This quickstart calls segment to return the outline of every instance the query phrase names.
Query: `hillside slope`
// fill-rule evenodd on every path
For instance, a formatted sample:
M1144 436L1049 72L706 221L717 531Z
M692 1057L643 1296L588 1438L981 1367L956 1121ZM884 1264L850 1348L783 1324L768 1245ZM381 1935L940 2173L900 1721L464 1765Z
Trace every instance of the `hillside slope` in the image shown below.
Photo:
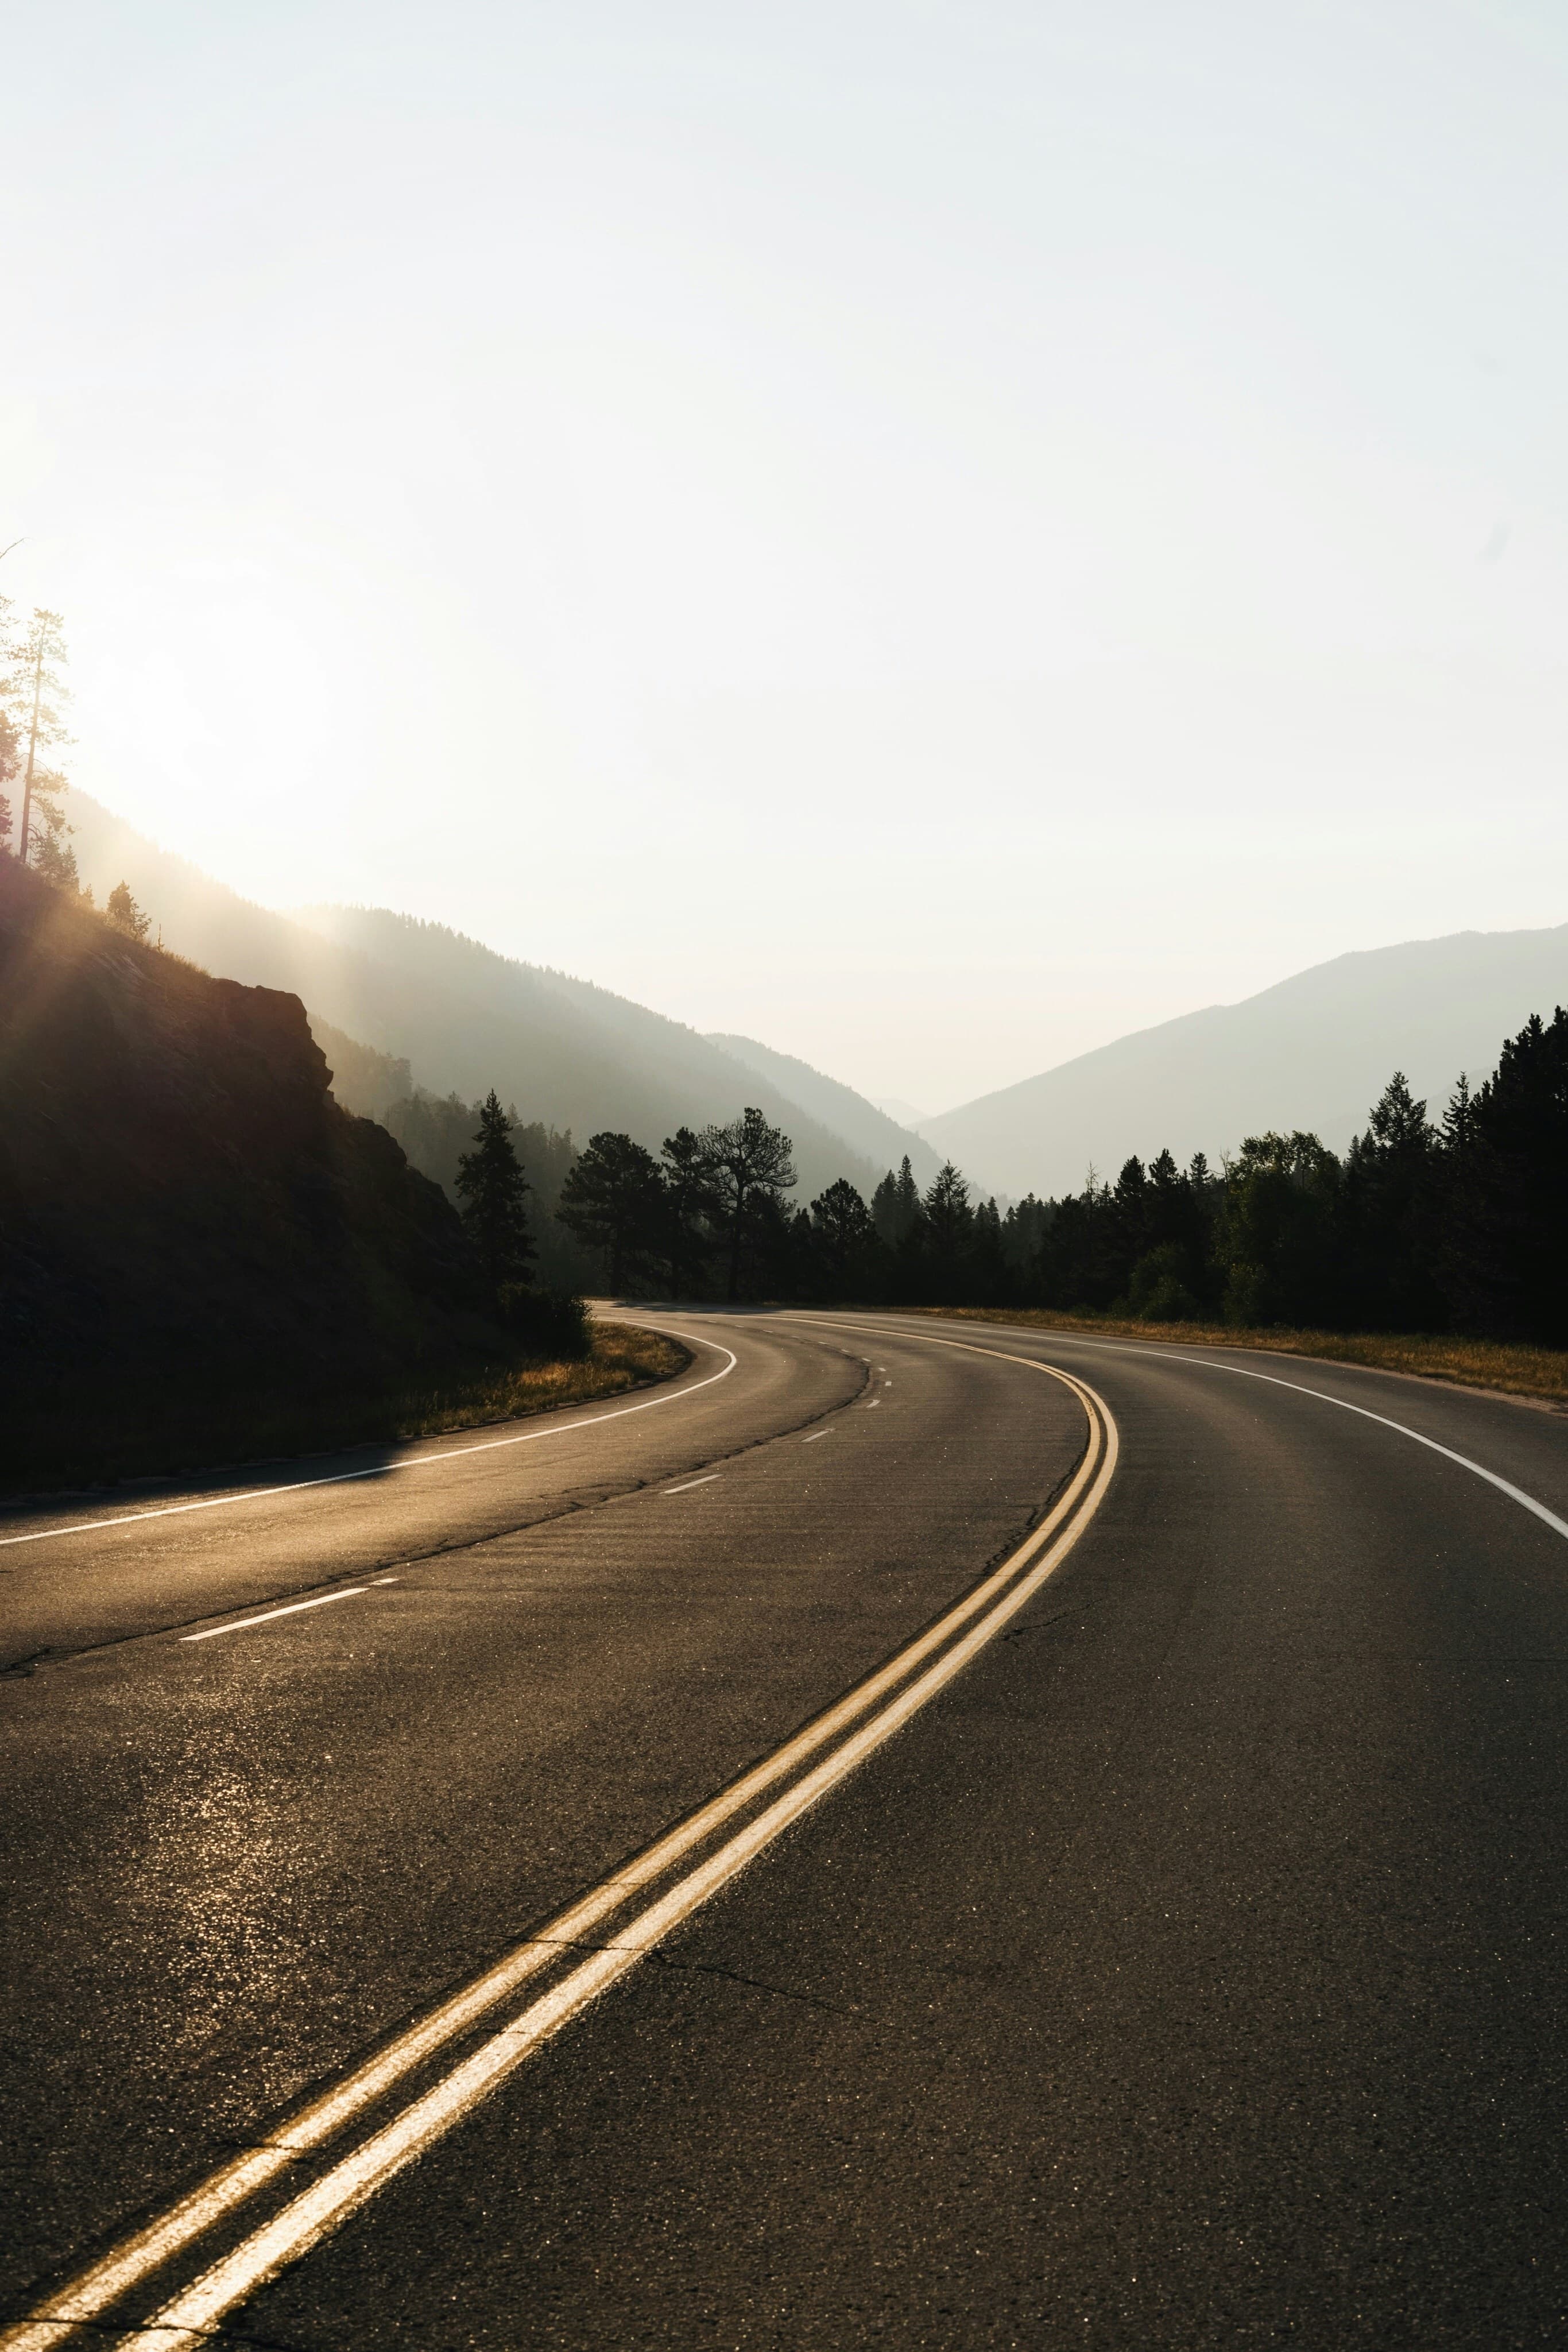
M1211 1007L1142 1031L925 1122L927 1140L993 1186L1057 1195L1081 1188L1088 1165L1111 1177L1132 1153L1147 1158L1166 1145L1183 1160L1200 1149L1216 1160L1252 1132L1308 1129L1338 1150L1366 1123L1368 1109L1397 1066L1439 1114L1462 1070L1475 1082L1493 1069L1503 1039L1568 997L1568 926L1535 931L1461 934L1345 955L1301 973L1234 1005Z
M691 1029L589 983L511 960L445 929L380 909L317 908L293 919L252 904L180 858L157 848L86 794L73 793L71 807L81 873L101 898L122 877L162 929L165 944L209 969L301 996L313 1017L380 1053L408 1063L417 1085L472 1100L493 1087L528 1120L571 1131L580 1142L600 1128L624 1129L653 1151L677 1126L730 1120L751 1102L792 1136L802 1200L844 1174L867 1192L884 1172L759 1074L738 1074L734 1060Z
M14 1410L80 1392L104 1410L122 1375L140 1384L277 1381L302 1391L403 1374L464 1343L476 1329L466 1311L475 1277L457 1217L437 1187L415 1172L383 1129L346 1113L329 1097L329 1072L297 997L214 977L123 937L76 901L0 857L0 1393Z
M871 1101L803 1061L746 1036L709 1032L706 1041L770 1083L879 1168L896 1168L906 1155L915 1178L925 1187L940 1171L941 1159L919 1135L900 1125Z

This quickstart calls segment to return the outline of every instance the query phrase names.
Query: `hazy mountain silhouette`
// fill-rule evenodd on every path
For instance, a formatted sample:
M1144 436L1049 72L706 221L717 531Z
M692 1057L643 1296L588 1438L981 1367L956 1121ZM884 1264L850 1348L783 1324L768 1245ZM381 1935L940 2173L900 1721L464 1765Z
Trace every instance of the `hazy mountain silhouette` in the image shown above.
M819 1071L807 1063L746 1036L708 1032L707 1041L768 1081L879 1168L896 1167L908 1155L915 1176L925 1186L939 1172L940 1158L921 1137L850 1087Z
M1131 1154L1146 1159L1167 1145L1183 1160L1200 1149L1216 1160L1250 1133L1308 1129L1337 1150L1366 1125L1368 1110L1396 1067L1439 1113L1462 1070L1477 1082L1495 1066L1501 1043L1536 1012L1549 1018L1559 1001L1568 1002L1568 929L1455 935L1345 955L1300 973L1234 1005L1211 1007L1131 1034L1042 1074L925 1121L925 1138L989 1186L1057 1195L1082 1188L1088 1164L1111 1178Z
M921 1134L932 1115L901 1097L878 1097L873 1106L900 1126L916 1134Z
M691 1029L582 981L508 959L441 927L381 909L315 908L291 919L257 906L143 837L86 793L74 791L69 803L79 866L101 904L113 883L124 878L170 948L217 974L298 994L316 1021L409 1066L414 1084L474 1101L493 1087L525 1119L571 1130L580 1143L598 1129L623 1129L653 1151L676 1127L729 1120L751 1102L792 1136L802 1199L845 1175L868 1195L888 1163L869 1160L758 1071L737 1069L736 1060Z

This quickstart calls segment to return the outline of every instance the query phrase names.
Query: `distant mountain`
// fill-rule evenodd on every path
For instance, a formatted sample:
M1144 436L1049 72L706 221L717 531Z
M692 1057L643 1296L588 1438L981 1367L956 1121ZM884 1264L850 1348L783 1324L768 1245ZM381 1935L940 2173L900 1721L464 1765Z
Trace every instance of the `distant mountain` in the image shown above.
M927 1139L988 1185L1057 1196L1082 1188L1088 1164L1110 1178L1133 1153L1145 1160L1167 1145L1182 1161L1200 1149L1216 1160L1250 1133L1306 1129L1342 1150L1397 1066L1439 1113L1462 1070L1475 1082L1493 1070L1503 1038L1568 998L1568 925L1542 930L1461 934L1345 955L1301 973L1234 1005L1211 1007L1132 1034L1040 1075L943 1114L925 1124Z
M902 1098L876 1098L875 1107L898 1125L915 1133L921 1133L931 1116Z
M706 1041L768 1081L882 1170L896 1169L906 1155L917 1180L925 1186L936 1176L942 1162L924 1139L853 1090L800 1060L744 1036L709 1032Z
M102 903L109 888L123 878L170 948L217 974L298 994L316 1023L409 1066L413 1084L473 1100L493 1087L525 1119L572 1131L580 1143L599 1129L624 1129L653 1151L676 1127L732 1119L749 1102L792 1135L802 1200L845 1175L867 1194L885 1171L757 1070L738 1071L734 1058L689 1028L582 981L511 960L443 928L384 910L317 908L292 919L258 907L143 837L79 790L69 802L80 872ZM356 1068L350 1088L358 1097L368 1075Z

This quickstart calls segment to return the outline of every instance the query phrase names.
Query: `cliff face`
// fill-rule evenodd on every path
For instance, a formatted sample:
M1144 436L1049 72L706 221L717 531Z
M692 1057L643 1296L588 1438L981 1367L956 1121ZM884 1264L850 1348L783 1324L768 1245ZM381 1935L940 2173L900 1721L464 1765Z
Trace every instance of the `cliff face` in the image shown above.
M159 1379L214 1378L328 1390L336 1382L393 1378L446 1352L466 1328L472 1277L459 1221L437 1186L413 1171L386 1130L346 1113L329 1096L330 1073L298 997L213 977L121 936L92 912L0 856L0 1390L22 1396L69 1386L90 1367Z

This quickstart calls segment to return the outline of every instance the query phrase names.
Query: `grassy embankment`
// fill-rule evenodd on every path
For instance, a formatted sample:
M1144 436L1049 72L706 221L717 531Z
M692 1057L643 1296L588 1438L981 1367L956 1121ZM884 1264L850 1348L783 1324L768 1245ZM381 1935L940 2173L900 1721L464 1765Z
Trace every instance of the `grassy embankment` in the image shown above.
M302 1393L274 1388L250 1392L152 1383L138 1388L99 1386L89 1405L62 1403L16 1418L0 1452L0 1494L50 1493L140 1477L179 1476L222 1467L362 1444L382 1444L504 1422L605 1398L675 1376L690 1360L689 1351L657 1333L623 1324L595 1324L591 1357L580 1362L543 1362L534 1360L462 1366L444 1377L371 1394Z
M1155 1324L1090 1313L1072 1314L1046 1309L938 1308L916 1310L935 1316L1128 1338L1168 1344L1188 1343L1276 1352L1390 1370L1524 1398L1547 1406L1568 1409L1568 1351L1456 1338L1328 1332L1294 1328L1243 1329L1228 1326L1189 1323Z

